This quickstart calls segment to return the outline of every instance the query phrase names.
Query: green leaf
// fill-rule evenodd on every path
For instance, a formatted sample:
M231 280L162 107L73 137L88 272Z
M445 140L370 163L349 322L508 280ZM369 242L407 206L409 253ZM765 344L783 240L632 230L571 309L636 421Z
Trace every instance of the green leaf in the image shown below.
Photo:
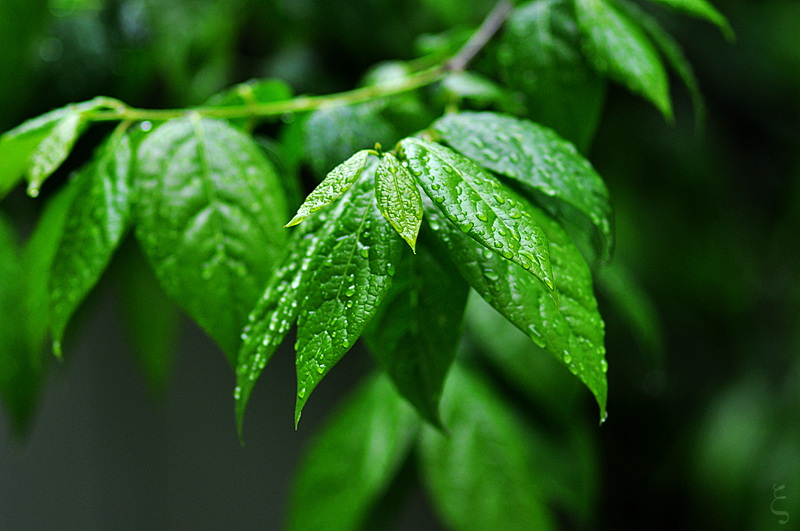
M206 101L204 106L223 107L238 106L255 107L260 104L284 101L292 98L293 92L290 86L285 82L279 79L254 79L234 86L214 95ZM249 118L229 120L230 122L249 130L253 128L260 119L255 115Z
M503 530L543 530L556 529L553 517L545 504L541 474L535 466L532 451L533 443L524 426L509 410L508 406L487 383L474 374L456 364L447 380L442 404L443 416L450 433L446 436L430 426L424 426L420 438L419 452L424 482L441 517L448 526L459 531L482 531L498 528L499 521Z
M68 322L76 309L100 278L130 224L130 205L129 178L132 152L130 138L126 133L120 132L112 135L106 143L100 147L91 164L83 169L72 186L77 188L76 196L70 208L50 275L51 325L53 336L53 349L57 356L61 356L61 341Z
M372 508L385 492L407 456L417 435L420 423L413 409L400 398L384 376L370 380L349 397L346 403L315 438L299 468L291 495L288 530L350 530L362 528Z
M422 241L415 257L408 256L400 262L390 290L377 314L365 332L366 344L381 366L391 377L400 393L417 408L420 414L434 425L440 426L439 402L445 377L454 359L461 334L461 324L467 297L468 287L448 258L435 256L433 250Z
M321 243L326 239L334 225L328 222L328 215L338 217L346 204L343 200L330 212L321 212L294 232L287 247L287 253L272 276L263 294L251 312L242 333L242 343L236 367L237 383L234 393L236 404L236 414L239 437L243 440L243 424L245 411L257 379L297 318L300 304L304 299L310 285L308 281L314 272L309 265Z
M337 164L359 150L372 148L377 143L388 146L394 144L399 137L397 130L382 114L384 103L379 100L360 104L322 108L312 113L305 124L305 151L311 166L318 175L325 175Z
M44 181L56 170L67 157L85 127L84 112L115 106L116 101L109 98L96 98L89 101L60 108L28 121L0 136L0 199L17 184L24 174L29 183L28 193L35 197Z
M402 154L423 189L439 210L463 232L488 249L496 250L504 258L520 265L542 281L549 289L553 290L553 281L545 233L533 221L529 214L509 195L509 190L493 176L468 159L439 144L425 141L415 138L406 138L401 143Z
M685 56L681 47L675 39L662 27L660 23L637 5L631 2L620 1L619 5L626 10L631 18L637 20L658 48L670 66L678 75L688 90L695 110L697 127L701 127L705 117L706 107L698 82L694 74L691 64Z
M593 292L591 274L585 261L563 228L545 213L517 197L516 202L547 233L556 294L555 300L543 286L515 264L476 244L428 204L426 210L428 223L448 250L453 261L472 288L501 314L562 363L590 389L599 405L601 421L605 419L607 384L604 339L604 327Z
M391 285L391 281L403 247L402 241L382 216L375 203L374 176L377 165L376 161L366 169L364 175L340 201L347 203L340 215L329 222L332 226L312 256L308 266L314 273L305 299L302 304L298 321L298 335L296 345L298 386L295 419L298 423L303 407L312 391L327 373L352 346L375 313Z
M651 101L667 119L673 118L669 94L668 78L658 53L651 42L636 22L620 11L607 0L575 0L578 25L586 41L586 52L590 61L599 72L626 86L632 91Z
M685 13L709 22L717 26L728 40L734 40L734 33L732 28L727 20L715 7L705 0L650 0L652 2L666 6L677 11Z
M533 120L556 130L559 134L575 143L583 152L587 151L599 122L605 99L606 83L588 64L582 52L580 35L575 20L572 0L542 0L521 5L511 13L499 43L498 54L501 75L508 86L522 92L527 109L527 116Z
M138 150L134 176L137 202L134 210L137 236L164 290L201 325L223 349L234 366L239 347L240 334L250 311L271 274L277 257L283 252L286 236L280 228L287 213L282 189L272 166L250 138L221 120L203 119L193 113L189 117L168 121L156 128L143 139Z
M391 153L384 153L376 172L376 196L378 206L382 214L415 252L416 242L423 214L422 200L413 175Z
M599 236L598 255L604 260L609 260L613 244L613 214L606 185L586 159L579 154L573 145L561 138L552 130L532 122L501 114L464 112L445 116L433 124L432 128L448 144L483 167L515 180L536 191L542 202L551 207L551 212L556 215L563 214L568 219L574 216L570 208L589 218Z
M296 214L285 226L290 227L301 223L306 217L337 200L357 181L367 164L370 153L375 153L370 150L361 150L356 153L329 172L325 179L310 193L298 210Z

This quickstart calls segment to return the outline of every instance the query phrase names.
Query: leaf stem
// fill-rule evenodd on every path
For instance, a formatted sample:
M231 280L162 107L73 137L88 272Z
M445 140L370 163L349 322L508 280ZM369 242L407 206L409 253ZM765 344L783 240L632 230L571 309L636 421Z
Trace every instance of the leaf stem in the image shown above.
M203 106L181 109L145 109L130 107L117 100L108 100L115 103L108 109L89 111L83 114L83 118L90 121L162 121L184 117L191 113L210 118L231 119L237 118L282 116L287 114L312 111L320 108L355 104L414 90L434 83L450 72L464 70L469 63L489 41L500 28L513 7L511 0L500 0L465 45L447 61L419 71L401 79L380 84L322 96L302 96L287 100L274 102L221 107L213 106Z

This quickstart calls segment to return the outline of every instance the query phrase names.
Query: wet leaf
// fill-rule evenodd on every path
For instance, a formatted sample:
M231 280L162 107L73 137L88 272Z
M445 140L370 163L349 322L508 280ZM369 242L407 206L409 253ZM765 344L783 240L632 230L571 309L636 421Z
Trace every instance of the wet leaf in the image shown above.
M38 195L39 189L44 182L61 164L67 157L86 125L82 113L112 106L116 101L109 98L96 98L86 102L70 105L49 112L26 122L0 136L0 199L25 175L28 182L28 193L32 196Z
M536 191L545 205L552 207L551 212L569 218L574 214L566 209L574 209L588 218L599 236L597 254L604 260L609 260L613 245L613 214L606 185L587 160L579 154L572 144L564 140L552 130L529 121L495 113L481 113L463 112L446 116L434 123L432 128L445 142L483 167L515 180Z
M131 140L125 133L114 133L95 155L93 161L81 171L73 185L78 188L75 199L71 205L55 257L50 278L51 324L53 336L53 349L57 356L61 356L61 339L72 315L103 274L115 250L130 224L130 204L129 179L131 160Z
M397 232L410 246L415 251L417 237L421 223L423 213L421 196L413 175L390 152L382 155L380 163L376 171L376 196L378 207L383 215Z
M510 16L498 47L498 60L503 78L510 87L522 93L529 118L555 130L562 136L573 142L584 152L588 149L598 124L605 99L606 83L589 65L582 52L581 39L574 16L572 0L543 0L519 5Z
M137 152L138 161L134 176L137 186L137 202L135 210L136 234L163 288L183 308L215 339L235 366L242 327L272 272L276 259L283 253L286 235L281 226L286 214L285 199L277 176L272 166L251 139L222 120L203 119L194 113L187 117L166 122L149 133L142 141Z
M509 195L510 191L492 175L479 167L469 159L439 144L414 138L406 138L401 143L402 154L424 191L433 201L437 209L463 232L488 249L496 250L504 258L520 265L552 290L553 283L546 237L524 208L519 208L518 202Z
M728 40L734 39L734 32L726 18L712 5L705 0L649 0L652 2L669 7L677 11L682 12L707 21L717 26Z
M361 529L372 508L385 492L407 456L416 437L420 422L413 409L399 397L386 377L372 378L349 397L346 403L315 438L298 471L291 497L288 528L292 530L332 530Z
M442 402L442 412L449 434L445 435L430 426L424 426L420 438L419 451L423 480L444 522L451 528L466 531L483 531L496 528L500 521L504 530L543 530L556 529L553 516L546 504L542 475L536 467L532 451L534 441L528 435L526 428L490 386L476 375L456 364L448 377Z
M468 291L468 286L446 256L435 256L434 251L421 241L416 256L408 256L400 262L390 290L375 317L365 332L366 343L382 368L389 374L400 393L415 406L421 415L434 425L441 426L439 414L439 402L445 377L454 359L461 334L461 324Z
M624 85L633 92L651 101L667 119L673 118L669 94L668 78L658 53L652 43L636 22L620 11L607 0L576 0L575 4L578 25L586 41L586 52L590 61L599 72Z
M306 217L330 204L340 198L358 179L365 168L371 151L367 150L361 150L329 172L325 179L311 192L300 207L295 215L285 226L290 227L301 223Z
M539 346L554 356L588 387L598 402L601 420L605 419L607 384L604 339L604 324L598 311L592 285L592 277L585 260L561 226L544 212L528 204L524 207L531 217L547 233L556 294L555 300L543 286L518 266L477 244L441 215L431 204L425 206L428 223L448 250L453 261L472 288L499 312L527 335ZM519 206L525 205L524 199L518 198Z
M302 305L298 321L298 335L296 345L298 387L295 420L299 421L300 413L314 388L355 342L376 311L391 285L391 281L403 246L402 242L381 214L375 203L374 176L377 165L376 161L366 169L364 175L341 200L346 206L337 217L330 220L331 227L311 258L309 268L315 272L310 281L311 286Z

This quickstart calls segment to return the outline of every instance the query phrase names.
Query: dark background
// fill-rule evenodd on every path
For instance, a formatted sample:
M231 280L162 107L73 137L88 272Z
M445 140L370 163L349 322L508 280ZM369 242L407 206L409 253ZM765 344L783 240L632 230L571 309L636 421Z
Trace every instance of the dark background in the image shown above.
M593 431L601 470L594 525L598 529L789 529L800 520L800 43L800 3L796 0L719 0L714 4L729 18L738 38L729 44L711 25L657 11L692 61L709 109L704 131L696 130L688 94L673 82L676 122L668 126L652 106L614 87L589 157L608 183L616 209L618 238L614 274L625 275L622 295L598 288L607 334L610 420ZM280 528L291 473L303 447L335 402L373 364L358 348L344 359L314 394L298 431L293 429L294 376L290 350L279 351L262 378L247 414L247 446L240 447L234 427L231 371L217 347L184 318L166 389L153 389L141 372L118 301L127 266L120 257L71 327L64 364L51 363L39 410L24 439L13 437L8 422L0 421L0 529L163 529ZM194 105L226 86L252 77L279 76L300 92L322 93L351 88L366 68L380 60L410 58L415 35L478 20L492 2L474 2L464 9L449 1L276 2L236 1L54 0L48 2L0 0L0 127L2 131L51 108L103 94L146 108ZM407 504L398 529L435 528L434 515L421 494ZM41 205L16 190L0 206L1 211L26 225ZM780 507L792 516L785 527L771 511L775 485L788 497ZM91 136L61 173L91 153ZM595 423L596 413L587 407L580 422Z

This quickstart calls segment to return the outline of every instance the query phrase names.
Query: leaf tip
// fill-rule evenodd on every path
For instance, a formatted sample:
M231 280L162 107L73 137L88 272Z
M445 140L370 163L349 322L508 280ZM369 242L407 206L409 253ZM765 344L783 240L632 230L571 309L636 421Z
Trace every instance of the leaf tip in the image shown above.
M282 227L287 228L294 226L295 226L302 222L307 216L298 214L294 217L286 224Z
M55 338L52 342L52 347L53 353L55 357L59 362L63 361L63 354L61 342L60 338Z

